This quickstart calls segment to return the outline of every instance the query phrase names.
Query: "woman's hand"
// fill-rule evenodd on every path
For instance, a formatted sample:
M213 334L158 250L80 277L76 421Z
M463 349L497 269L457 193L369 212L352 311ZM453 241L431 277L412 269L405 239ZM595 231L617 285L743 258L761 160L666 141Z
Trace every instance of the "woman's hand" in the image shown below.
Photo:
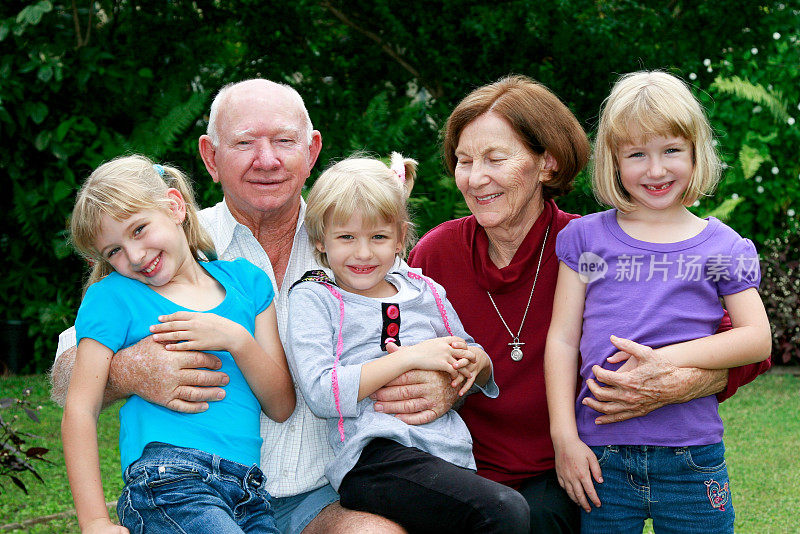
M624 366L616 371L611 371L596 365L591 369L596 379L587 379L587 385L593 396L582 399L583 404L603 414L595 420L596 424L606 424L643 416L664 405L680 403L716 393L724 388L727 381L727 370L713 370L676 367L656 350L623 338L612 337L612 342L619 350L631 355ZM621 361L625 358L617 353L611 357L617 362Z
M558 482L565 490L571 499L588 513L592 510L589 501L596 507L601 507L601 502L595 490L592 478L599 483L603 482L602 473L596 456L589 447L576 437L560 441L554 440L555 462Z
M224 350L230 352L237 352L238 348L251 337L243 326L230 320L215 314L184 311L180 311L169 315L159 316L160 323L149 327L155 341L164 344L167 350Z

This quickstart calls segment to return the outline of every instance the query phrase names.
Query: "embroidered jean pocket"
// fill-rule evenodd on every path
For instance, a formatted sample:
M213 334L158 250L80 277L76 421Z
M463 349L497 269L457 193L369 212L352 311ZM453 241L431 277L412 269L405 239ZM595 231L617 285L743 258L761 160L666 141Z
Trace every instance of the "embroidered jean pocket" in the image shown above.
M724 456L724 447L721 442L717 444L692 446L685 447L683 454L684 460L688 468L699 473L716 473L726 468L726 462Z

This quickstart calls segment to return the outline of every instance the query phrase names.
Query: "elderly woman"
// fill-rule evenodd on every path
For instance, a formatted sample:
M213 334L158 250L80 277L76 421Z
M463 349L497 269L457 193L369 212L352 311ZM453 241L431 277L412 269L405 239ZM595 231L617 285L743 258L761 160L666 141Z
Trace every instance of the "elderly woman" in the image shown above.
M544 385L543 355L553 302L558 265L555 253L556 236L574 216L558 209L553 198L570 190L574 178L588 161L590 148L584 131L568 108L548 89L526 77L512 76L473 91L454 109L445 127L444 160L473 215L442 224L423 236L408 261L442 284L468 332L484 347L493 360L495 379L502 393L496 400L477 395L469 397L460 411L473 436L478 472L485 477L512 486L524 495L531 507L531 532L578 532L580 523L577 508L556 481ZM599 423L642 415L660 406L723 391L721 398L731 395L738 385L753 379L760 370L758 366L722 371L675 368L647 347L639 357L644 363L629 374L600 370L596 378L607 386L589 383L594 396L592 407L602 412Z

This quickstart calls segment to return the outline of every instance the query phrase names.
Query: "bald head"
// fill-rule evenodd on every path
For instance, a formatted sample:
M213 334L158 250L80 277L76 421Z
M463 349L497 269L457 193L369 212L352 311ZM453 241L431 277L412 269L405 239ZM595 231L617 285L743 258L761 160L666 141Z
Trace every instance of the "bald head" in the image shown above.
M311 145L313 133L313 126L302 98L298 92L289 85L281 84L264 79L252 79L228 84L221 88L215 97L210 108L207 132L214 146L218 146L220 138L219 127L219 118L231 102L243 97L257 95L264 105L274 105L294 107L301 116L305 125L307 142Z

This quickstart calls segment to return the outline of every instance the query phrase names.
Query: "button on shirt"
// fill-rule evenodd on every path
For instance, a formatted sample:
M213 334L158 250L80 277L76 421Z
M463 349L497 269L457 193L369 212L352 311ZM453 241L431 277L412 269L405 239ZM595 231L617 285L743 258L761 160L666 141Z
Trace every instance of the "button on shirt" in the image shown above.
M328 483L324 475L325 466L335 457L333 451L327 441L325 420L314 415L307 406L299 390L295 387L297 399L295 411L284 423L278 423L261 414L261 433L264 440L261 451L261 468L266 476L266 488L273 497L291 496L313 490ZM275 302L280 339L285 339L288 317L288 296L291 285L307 271L321 268L315 259L304 224L305 203L301 198L301 206L289 261L280 292L278 290L272 265L265 251L249 229L235 220L224 201L199 212L200 222L211 236L220 259L231 260L241 257L246 259L263 270L269 277L276 295ZM60 335L56 358L65 350L76 345L74 326Z

